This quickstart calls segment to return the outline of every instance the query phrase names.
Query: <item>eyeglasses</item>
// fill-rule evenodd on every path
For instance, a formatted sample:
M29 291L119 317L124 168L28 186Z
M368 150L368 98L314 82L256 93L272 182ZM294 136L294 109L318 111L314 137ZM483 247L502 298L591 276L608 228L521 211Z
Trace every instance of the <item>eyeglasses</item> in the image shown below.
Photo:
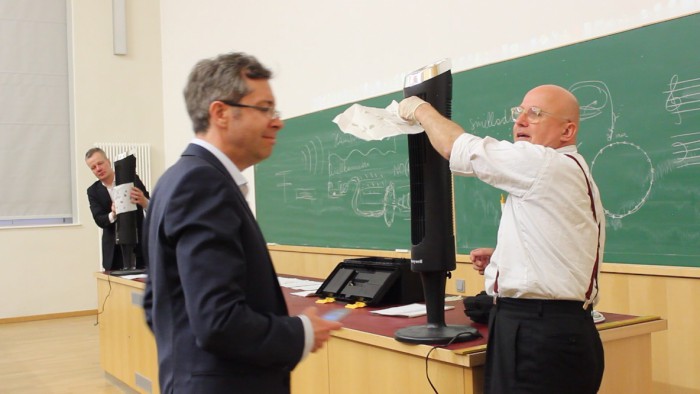
M547 112L536 106L532 106L527 110L526 115L528 122L534 124L539 123L543 115L546 115L561 119L562 120L570 121L570 120L554 114L549 112ZM511 117L513 122L517 122L517 120L520 116L526 110L521 106L511 107Z
M274 108L276 107L267 107L250 105L242 104L228 100L216 100L233 107L248 108L254 109L259 111L265 114L268 118L273 119L278 119L281 117L281 113Z

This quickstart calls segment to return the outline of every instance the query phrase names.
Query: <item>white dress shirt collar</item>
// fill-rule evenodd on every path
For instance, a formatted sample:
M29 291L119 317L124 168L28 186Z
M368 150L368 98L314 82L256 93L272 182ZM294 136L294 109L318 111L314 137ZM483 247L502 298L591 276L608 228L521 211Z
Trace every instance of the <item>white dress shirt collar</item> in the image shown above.
M195 138L190 142L204 148L213 154L224 166L230 174L245 196L246 196L248 191L247 180L233 162L222 152L218 148L204 140L199 138Z

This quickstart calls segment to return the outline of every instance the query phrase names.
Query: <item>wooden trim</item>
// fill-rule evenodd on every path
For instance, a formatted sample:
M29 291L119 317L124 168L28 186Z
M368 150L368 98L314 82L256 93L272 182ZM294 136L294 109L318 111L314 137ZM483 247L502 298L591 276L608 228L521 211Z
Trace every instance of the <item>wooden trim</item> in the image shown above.
M473 353L485 352L486 350L487 345L486 344L482 344L482 345L475 346L467 348L453 350L454 353L460 355L475 354Z
M394 338L358 330L345 328L331 333L332 337L342 338L351 341L396 352L408 354L424 358L430 349L431 345L420 345L398 342ZM438 347L431 354L430 359L436 360L460 366L472 367L480 365L474 363L474 359L471 354L461 354L451 350Z
M631 325L622 325L612 326L605 329L600 329L599 332L601 339L604 342L628 338L631 336L638 336L646 334L650 334L655 332L666 331L668 328L668 321L661 319L651 317L652 320L644 320L649 317L641 317L636 321L630 322Z
M602 272L641 275L688 278L700 278L700 268L692 267L664 266L615 263L604 263L601 269Z
M610 322L606 322L598 324L597 327L599 331L626 326L634 324L637 324L652 321L660 320L660 316L639 316L633 319L618 321Z
M669 277L692 278L700 278L700 268L693 267L662 266L638 264L614 263L603 263L601 267L601 272L608 273L613 273ZM410 258L410 251L394 251L363 249L331 248L304 246L292 246L286 245L268 244L269 250L274 251L291 252L313 254L336 255L367 256ZM459 254L455 257L458 263L471 263L469 255Z
M657 316L641 316L630 319L621 321L603 323L596 325L602 340L606 341L624 338L634 335L648 334L652 332L667 330L667 321ZM457 354L464 355L479 352L484 352L486 349L486 344L481 345L463 349L459 349L452 351ZM613 329L625 327L625 330L615 330Z
M103 280L107 282L117 283L143 290L145 287L145 283L137 280L127 279L120 276L116 276L108 275L102 272L97 272L93 275L98 279Z
M26 316L22 316L9 318L4 318L0 319L0 324L17 323L33 321L56 319L75 317L88 316L93 315L97 315L97 310L93 309L94 310L90 310L67 312L57 313L37 315Z
M292 246L286 245L268 244L268 249L272 251L276 251L291 252L313 254L336 255L365 256L392 257L399 257L406 258L410 257L410 251L388 251L382 250L360 249L338 248L313 247L309 246Z

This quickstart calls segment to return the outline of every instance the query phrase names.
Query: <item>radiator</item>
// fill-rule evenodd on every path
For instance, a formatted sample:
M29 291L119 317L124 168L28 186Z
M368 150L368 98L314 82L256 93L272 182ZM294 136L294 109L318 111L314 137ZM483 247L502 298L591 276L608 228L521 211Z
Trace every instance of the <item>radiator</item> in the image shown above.
M117 160L126 156L129 154L133 154L136 159L136 172L150 193L152 191L151 178L150 149L150 144L140 143L95 143L94 145L104 150L108 158L113 164L115 160Z

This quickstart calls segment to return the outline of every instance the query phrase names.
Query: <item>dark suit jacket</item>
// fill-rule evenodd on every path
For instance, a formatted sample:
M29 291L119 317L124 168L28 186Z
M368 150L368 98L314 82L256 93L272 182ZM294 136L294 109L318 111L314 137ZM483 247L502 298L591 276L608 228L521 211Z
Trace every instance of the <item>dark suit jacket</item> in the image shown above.
M103 229L102 238L102 264L105 270L114 270L122 268L123 264L121 250L115 245L116 239L116 230L115 223L110 223L109 218L109 213L111 212L112 200L106 187L98 180L87 189L90 208L94 220L97 225ZM137 228L140 233L142 227L144 214L141 207L137 206ZM141 251L141 247L135 249L137 267L141 268L144 267L144 260ZM134 185L142 190L146 198L151 198L145 186L137 175ZM142 236L139 232L139 240Z
M247 202L231 176L217 158L201 146L190 144L177 162L163 174L154 190L144 228L144 252L147 258L148 275L144 303L147 322L154 333L158 349L160 389L162 393L288 393L290 372L302 357L304 342L304 329L300 319L289 315L265 241Z

